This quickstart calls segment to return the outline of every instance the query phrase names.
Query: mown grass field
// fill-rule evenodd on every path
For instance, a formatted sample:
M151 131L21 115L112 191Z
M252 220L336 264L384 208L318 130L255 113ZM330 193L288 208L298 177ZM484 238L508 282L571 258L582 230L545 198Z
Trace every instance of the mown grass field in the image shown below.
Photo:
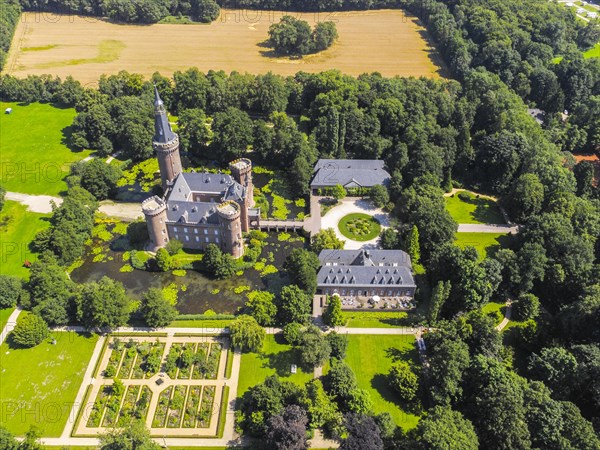
M95 84L102 73L109 74L124 70L149 76L157 70L166 75L195 66L202 71L217 70L262 73L270 71L284 75L292 75L299 71L316 72L333 69L352 75L375 71L385 75L440 77L439 57L423 37L427 34L414 18L399 10L386 10L336 13L294 14L312 24L318 21L334 20L340 37L336 44L326 51L300 59L274 58L262 43L268 38L268 27L287 13L269 11L223 10L220 18L210 24L159 24L147 26L114 24L97 19L72 16L59 16L37 21L34 13L24 13L15 33L6 66L8 72L19 77L48 73L63 77L70 75L85 83Z
M46 438L60 436L66 423L71 407L77 393L97 339L96 335L90 336L82 335L71 332L52 333L56 340L56 346L47 341L31 349L11 349L5 341L0 347L2 358L2 370L0 374L0 403L3 413L0 417L0 424L8 428L13 434L22 435L33 425L37 426Z
M11 314L14 310L14 308L7 308L3 309L0 309L0 330L2 330L6 324Z
M419 417L404 411L398 396L389 386L386 377L393 363L393 358L400 358L404 360L416 360L417 354L414 335L348 335L349 345L345 360L355 372L359 386L369 392L373 403L373 411L378 414L386 412L390 413L396 424L406 430L414 428L418 422Z
M473 233L468 232L464 233L456 233L456 239L455 244L463 248L467 246L471 246L476 248L481 259L483 259L489 255L493 255L495 251L503 247L507 246L511 239L511 236L507 234L497 233Z
M76 114L73 108L60 108L47 104L34 103L28 105L0 102L0 163L2 167L0 182L8 191L40 195L57 195L68 188L63 178L69 173L71 164L84 158L89 155L89 151L74 152L66 145L70 134L70 127ZM13 109L12 114L3 114L4 110L9 107Z
M478 198L474 195L465 191L460 191L449 197L445 197L446 207L453 218L457 223L470 224L501 224L505 223L501 213L493 200L485 198ZM463 200L458 197L459 193L464 193L469 196L469 200Z
M27 211L27 207L17 202L11 201L6 201L3 209L0 213L0 274L5 275L13 275L28 278L29 269L23 266L24 261L28 260L32 262L36 259L36 255L29 250L29 244L35 237L38 232L50 226L48 219L50 215L34 213Z
M409 324L408 313L403 311L387 311L383 312L367 311L342 311L342 316L346 322L346 326L350 328L389 328L406 326Z
M252 353L242 353L237 394L239 398L251 387L263 382L268 376L277 374L280 379L291 381L303 385L314 377L312 372L306 373L300 367L300 358L298 352L289 345L283 343L283 338L279 335L267 335L262 352L258 354ZM290 370L293 363L298 366L296 374L291 374Z

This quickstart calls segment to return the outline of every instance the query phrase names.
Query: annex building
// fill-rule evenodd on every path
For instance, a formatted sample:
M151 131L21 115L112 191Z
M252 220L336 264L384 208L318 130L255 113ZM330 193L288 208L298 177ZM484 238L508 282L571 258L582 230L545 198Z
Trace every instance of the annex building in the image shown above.
M415 293L416 285L412 275L412 265L409 255L401 250L370 250L361 249L357 250L323 250L319 255L321 266L317 276L317 294L326 295L337 295L350 298L363 297L399 298L404 297L413 299Z
M244 252L244 243L242 233L249 231L252 222L257 227L260 223L260 208L254 208L252 174L252 164L250 160L243 158L230 163L231 175L226 174L183 172L179 150L179 139L177 134L172 131L163 102L155 88L155 135L153 139L153 146L158 159L164 196L153 196L145 200L142 204L150 239L149 250L154 251L165 246L172 238L181 241L184 248L204 250L208 244L215 244L235 258L241 257Z
M392 176L384 169L384 161L380 160L320 159L315 166L313 172L313 178L311 184L311 190L314 192L321 189L331 188L339 184L347 189L371 188L376 185L388 185Z

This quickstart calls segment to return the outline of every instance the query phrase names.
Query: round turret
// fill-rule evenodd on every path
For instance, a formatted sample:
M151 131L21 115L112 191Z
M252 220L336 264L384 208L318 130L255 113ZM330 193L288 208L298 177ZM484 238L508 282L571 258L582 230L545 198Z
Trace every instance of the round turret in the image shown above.
M222 234L223 242L222 251L229 253L235 258L243 257L244 249L240 217L241 215L241 207L236 201L227 201L217 205L217 211L222 227Z
M163 200L157 196L153 196L142 202L142 210L145 216L149 237L150 243L148 247L149 251L155 251L159 248L163 247L168 243L169 239L166 227L167 215L167 206L164 200Z
M242 219L241 217L243 231L248 233L249 227L248 208L254 207L253 190L254 188L252 180L252 163L250 159L244 158L240 158L230 163L229 165L233 178L241 185L245 188L245 193L244 200L241 205L242 207Z

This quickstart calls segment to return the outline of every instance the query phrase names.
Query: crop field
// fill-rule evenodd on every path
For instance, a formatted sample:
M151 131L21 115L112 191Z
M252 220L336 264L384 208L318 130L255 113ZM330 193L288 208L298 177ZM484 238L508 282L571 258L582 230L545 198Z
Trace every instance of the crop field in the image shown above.
M291 13L311 23L330 20L336 22L339 39L329 50L299 59L275 58L263 43L267 39L269 25L277 22L286 13L270 11L223 10L220 18L208 25L159 24L148 26L114 24L90 17L39 15L35 13L23 13L14 36L6 67L8 72L19 77L35 74L71 75L84 83L95 84L101 74L110 74L125 70L149 76L156 70L166 75L195 66L202 71L217 70L262 73L269 71L283 75L292 75L299 71L316 72L333 69L352 75L376 71L384 75L440 77L439 56L427 41L425 29L417 23L417 19L399 10L385 10L321 14Z

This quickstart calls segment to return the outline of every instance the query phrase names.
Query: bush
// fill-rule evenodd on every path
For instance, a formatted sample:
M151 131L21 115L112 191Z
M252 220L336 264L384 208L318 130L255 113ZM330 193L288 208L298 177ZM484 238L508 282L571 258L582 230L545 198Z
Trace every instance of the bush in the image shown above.
M468 202L471 200L471 196L469 193L465 192L461 192L459 193L458 194L458 198L463 201Z
M181 241L174 239L170 240L165 247L167 251L171 256L175 255L180 252L183 248L183 245Z
M303 325L299 323L293 322L292 323L286 324L283 328L283 335L285 340L291 345L295 346L300 345L302 336Z
M28 314L18 320L17 324L12 332L11 337L13 343L21 347L33 347L39 344L50 335L46 322L40 317L34 314Z

